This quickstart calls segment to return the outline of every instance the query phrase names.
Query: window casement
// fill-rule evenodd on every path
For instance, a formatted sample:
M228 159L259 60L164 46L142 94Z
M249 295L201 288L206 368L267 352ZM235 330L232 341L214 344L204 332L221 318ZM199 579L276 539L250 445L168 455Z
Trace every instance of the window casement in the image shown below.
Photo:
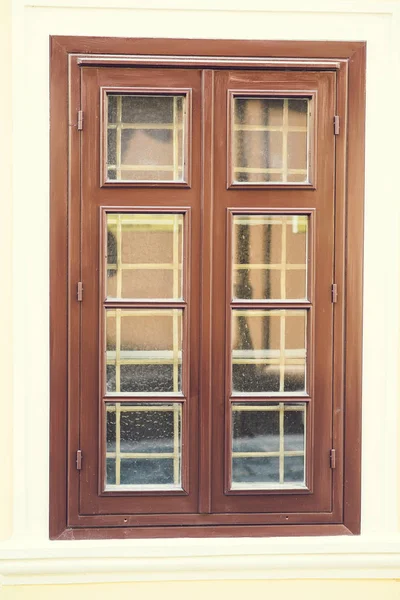
M56 37L52 39L51 118L51 453L50 534L51 538L304 535L358 533L360 521L360 420L363 190L362 185L365 48L364 43L232 42L189 40L130 40Z

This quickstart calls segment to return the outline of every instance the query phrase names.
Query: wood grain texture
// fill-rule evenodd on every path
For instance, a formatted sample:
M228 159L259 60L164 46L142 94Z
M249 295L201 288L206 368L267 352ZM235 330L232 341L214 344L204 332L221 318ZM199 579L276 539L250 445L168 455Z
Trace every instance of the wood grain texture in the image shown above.
M56 36L51 39L51 224L50 395L50 537L54 539L233 536L316 535L358 534L360 530L361 463L361 383L365 82L365 44L361 42L293 42L103 38ZM333 418L328 435L337 450L337 468L324 478L327 469L317 438L311 442L315 455L314 473L320 474L310 485L312 495L297 495L296 502L285 493L271 499L271 493L252 497L224 495L223 485L227 457L222 426L225 413L227 374L219 365L225 352L225 303L222 311L211 299L226 298L226 208L241 208L244 201L244 189L222 189L226 173L223 144L226 123L220 102L212 108L224 78L256 89L265 74L251 75L237 71L223 72L230 64L226 62L204 71L183 68L186 56L260 57L315 60L312 70L279 73L273 67L269 73L298 90L326 76L330 82L325 93L317 95L317 110L321 115L334 107L341 120L341 132L335 141L336 179L332 182L325 163L318 166L317 189L286 191L284 205L279 195L283 190L270 191L271 199L265 199L265 190L251 190L251 206L256 209L284 207L289 210L315 208L315 199L325 186L325 197L335 193L335 227L331 235L327 220L316 213L317 251L321 251L322 232L337 247L332 270L340 292L332 317L320 319L308 340L311 347L333 322L335 349L333 361ZM190 478L189 495L143 498L102 496L98 489L99 457L103 452L98 433L101 428L99 394L99 281L100 213L101 206L135 207L191 207L190 295L190 353L188 357L192 378L185 402L188 406L186 465ZM115 55L146 54L178 57L176 69L159 69L165 86L193 88L193 155L191 188L158 189L141 186L100 186L100 88L106 86L154 86L154 68L127 69L80 66L71 53ZM327 395L323 352L315 355L316 390ZM84 107L84 137L77 132L74 110ZM76 278L84 279L84 303L75 302ZM82 475L75 469L75 451L84 442ZM220 425L214 420L213 449L210 444L211 412L215 404ZM324 292L317 292L315 302L328 305ZM221 333L222 341L211 341L215 327ZM80 368L77 357L83 349L86 363ZM85 233L82 249L79 227L82 221ZM318 103L331 94L334 104ZM79 330L95 333L81 339ZM326 129L323 144L328 143L328 126L319 124ZM215 125L219 133L212 148ZM337 85L336 97L332 92L335 77ZM318 430L321 416L314 415ZM326 67L329 60L337 65Z

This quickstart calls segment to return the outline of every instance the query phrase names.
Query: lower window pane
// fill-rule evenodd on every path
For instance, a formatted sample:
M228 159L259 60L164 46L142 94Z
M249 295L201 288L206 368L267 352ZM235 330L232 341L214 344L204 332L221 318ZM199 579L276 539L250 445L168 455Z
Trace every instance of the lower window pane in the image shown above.
M173 485L173 459L121 459L121 485L131 485L132 481L135 481L135 485L148 485L149 481L155 482L155 485Z
M137 491L151 489L181 489L181 437L182 408L180 403L106 403L106 489L111 490L116 488Z
M288 487L305 487L305 439L306 407L305 403L278 403L258 402L256 403L233 403L232 408L232 489L264 489Z
M120 383L119 385L121 393L147 393L150 388L153 394L162 393L174 392L174 377L176 373L177 388L181 390L181 365L174 366L172 365L153 365L149 364L139 365L128 365L120 365ZM115 392L116 386L116 369L114 365L107 365L107 393Z

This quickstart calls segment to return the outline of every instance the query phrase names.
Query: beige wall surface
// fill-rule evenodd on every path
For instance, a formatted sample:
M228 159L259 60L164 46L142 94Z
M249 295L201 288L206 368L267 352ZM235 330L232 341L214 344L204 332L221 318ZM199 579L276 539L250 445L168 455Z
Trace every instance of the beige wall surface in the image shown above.
M80 600L108 600L116 595L120 598L139 598L149 600L157 599L164 600L179 600L186 597L192 600L221 600L228 597L232 600L242 600L246 598L279 598L279 600L322 600L351 600L355 598L366 600L398 600L400 596L400 581L375 580L349 581L316 580L312 581L286 581L279 580L266 582L255 581L249 582L208 581L120 584L49 586L29 586L12 587L0 589L0 600Z
M400 0L302 0L227 0L0 0L0 49L2 56L0 107L0 254L1 260L0 337L0 600L51 599L102 600L116 594L152 598L221 598L229 595L233 600L249 595L314 600L360 597L364 599L400 600L400 532L398 528L400 476L398 446L400 259L400 204L398 178L400 122L396 117L400 92ZM49 288L49 35L263 39L367 40L366 203L365 231L362 516L362 535L357 538L308 538L264 540L135 540L84 542L48 542L49 374L48 292Z
M11 257L12 235L12 193L11 160L12 106L12 84L11 74L12 70L11 49L11 0L0 0L0 53L2 57L1 87L0 100L0 201L1 213L0 224L0 254L2 265L2 273L0 323L0 379L2 390L0 397L1 422L0 429L0 455L2 459L0 463L0 504L2 516L0 520L0 540L10 537L12 529L12 498L10 492L12 485L12 341L12 262Z

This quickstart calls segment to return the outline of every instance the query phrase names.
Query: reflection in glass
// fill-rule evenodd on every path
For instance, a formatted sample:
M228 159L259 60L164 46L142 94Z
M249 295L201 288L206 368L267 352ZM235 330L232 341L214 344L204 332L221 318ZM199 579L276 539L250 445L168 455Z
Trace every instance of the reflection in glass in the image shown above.
M107 137L107 180L133 181L183 181L184 173L184 146L186 142L184 121L185 105L185 96L141 95L119 95L107 94L108 114Z
M306 408L304 403L289 404L281 402L277 403L233 403L232 408L232 489L263 489L283 487L301 487L305 485L305 424Z
M106 403L106 490L116 486L127 489L160 489L181 487L181 405L177 403Z
M139 393L143 394L180 393L182 388L182 376L181 372L182 360L182 309L107 309L106 314L106 360L107 364L106 377L106 383L107 393Z
M304 98L234 97L233 143L233 178L234 182L259 183L285 183L289 182L308 183L309 177L309 100Z
M132 213L113 214L107 213L107 298L158 299L182 299L183 222L184 218L182 214Z
M304 393L306 389L306 330L307 314L306 310L290 309L252 310L233 309L232 314L232 394L299 393Z
M308 226L308 217L301 215L243 215L233 216L233 246L232 250L233 272L233 288L232 293L234 299L269 299L292 300L303 299L307 298Z

